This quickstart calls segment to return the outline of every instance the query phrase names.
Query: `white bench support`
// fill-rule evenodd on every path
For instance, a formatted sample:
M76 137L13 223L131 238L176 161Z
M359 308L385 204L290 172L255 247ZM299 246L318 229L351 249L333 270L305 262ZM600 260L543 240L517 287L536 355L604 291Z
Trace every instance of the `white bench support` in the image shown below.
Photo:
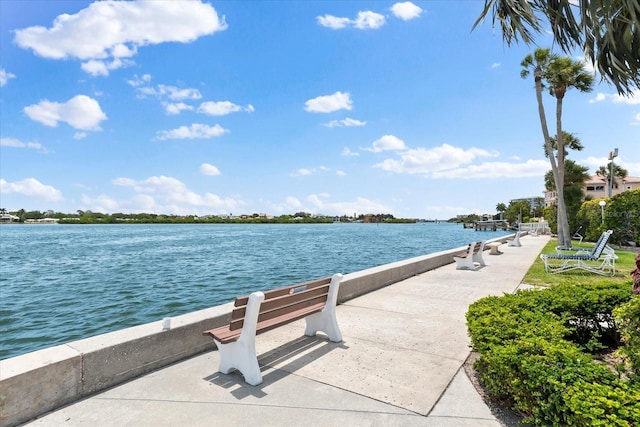
M521 233L519 230L517 233L516 231L515 237L511 240L509 240L508 247L521 247L520 238Z
M237 369L242 373L246 382L251 385L258 385L262 383L262 377L257 359L255 344L256 331L260 305L264 298L263 292L254 292L249 297L249 301L247 305L244 325L240 336L237 341L223 344L214 339L214 341L219 351L220 359L219 372L228 374Z
M305 318L306 323L305 336L313 336L320 331L326 333L331 342L342 342L342 336L337 323L336 314L336 310L339 285L342 279L342 273L333 275L329 286L329 290L326 304L321 312L310 315Z
M476 266L475 263L477 263L481 266L487 266L482 256L484 250L485 240L480 242L471 242L468 247L466 253L459 256L454 256L453 258L457 264L455 269L460 269L467 268L471 270L476 270ZM479 245L477 252L473 253L477 245Z

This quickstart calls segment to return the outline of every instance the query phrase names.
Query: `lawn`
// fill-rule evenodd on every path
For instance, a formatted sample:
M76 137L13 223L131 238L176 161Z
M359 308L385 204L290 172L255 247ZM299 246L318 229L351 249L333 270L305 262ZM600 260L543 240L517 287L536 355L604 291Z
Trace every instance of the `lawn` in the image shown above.
M538 257L524 277L523 282L530 285L546 287L559 284L617 283L627 281L631 282L630 272L635 268L635 259L637 251L630 250L616 249L615 253L619 257L616 261L616 273L613 277L602 276L582 270L573 270L557 274L546 273L543 261ZM556 253L555 249L558 244L556 239L551 239L543 249L541 253ZM594 244L584 243L574 244L575 247L593 248Z

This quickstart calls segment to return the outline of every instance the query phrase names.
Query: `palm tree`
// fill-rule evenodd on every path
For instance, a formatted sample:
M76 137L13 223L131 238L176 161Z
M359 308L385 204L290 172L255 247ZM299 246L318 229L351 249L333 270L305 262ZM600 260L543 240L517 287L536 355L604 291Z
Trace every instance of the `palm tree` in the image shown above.
M565 131L563 131L562 136L562 140L565 148L564 153L565 159L568 154L567 149L578 151L582 151L584 147L581 143L580 139L573 134ZM553 150L557 150L557 137L550 137L552 148ZM545 148L545 155L548 159L548 155ZM543 148L544 150L544 143Z
M569 225L569 230L577 228L576 217L584 198L584 194L583 189L586 182L590 177L588 173L588 167L582 166L571 160L566 159L564 165L565 172L564 177L564 188L563 195L566 208ZM552 191L556 190L555 181L551 170L545 174L545 190Z
M591 63L595 64L603 79L614 85L619 93L629 95L640 86L640 2L636 0L504 0L485 0L484 8L473 27L477 27L491 13L493 25L500 24L504 42L508 45L522 41L527 44L534 43L534 33L545 33L549 27L552 32L555 41L566 54L576 49L582 52ZM545 17L548 23L544 22Z
M624 180L628 175L628 171L615 163L612 166L612 162L608 162L607 166L600 166L596 173L600 177L607 183L607 188L612 188L611 181L611 170L613 166L613 184L617 184L617 179Z
M522 68L521 75L524 79L533 71L538 109L543 136L546 156L549 158L557 192L557 215L558 241L560 246L571 246L571 238L564 196L564 176L565 148L562 125L562 115L563 101L567 90L573 87L583 92L588 92L592 90L594 76L587 72L583 64L568 57L560 57L551 53L549 48L537 48L534 53L527 55L521 64ZM549 89L549 93L556 98L556 146L554 151L551 137L548 129L542 96L542 91L545 86Z
M500 218L502 221L504 212L507 210L507 206L503 203L498 203L496 206L496 211L500 214Z

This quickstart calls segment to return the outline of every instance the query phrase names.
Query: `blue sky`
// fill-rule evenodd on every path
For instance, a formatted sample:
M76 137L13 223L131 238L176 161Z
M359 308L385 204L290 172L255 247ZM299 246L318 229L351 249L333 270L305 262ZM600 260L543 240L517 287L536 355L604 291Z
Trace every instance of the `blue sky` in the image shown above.
M441 219L465 213L494 213L496 204L520 197L542 196L544 174L550 167L544 156L533 83L520 77L520 61L535 48L524 45L507 47L488 21L472 32L483 1L177 1L123 2L119 1L0 1L0 206L9 210L135 212L175 214L287 214L302 211L320 214L390 213L398 217ZM591 93L568 92L564 103L563 128L579 137L586 149L569 156L594 171L614 148L620 149L617 161L633 176L640 176L640 93L621 99L607 83L598 83ZM547 115L554 124L555 102L545 93ZM550 48L552 39L541 35L537 44Z

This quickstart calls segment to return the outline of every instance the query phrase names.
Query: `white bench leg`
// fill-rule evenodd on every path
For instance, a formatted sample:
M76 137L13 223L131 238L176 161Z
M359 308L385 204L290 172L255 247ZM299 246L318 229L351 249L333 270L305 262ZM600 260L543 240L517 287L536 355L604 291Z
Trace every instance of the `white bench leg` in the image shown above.
M476 267L474 263L473 251L477 242L472 242L468 247L467 252L465 257L455 256L453 258L456 263L456 269L462 269L467 268L471 270L476 270Z
M224 374L228 374L235 370L241 371L246 383L254 386L262 383L262 377L257 359L255 344L256 329L260 306L265 297L262 292L254 292L249 296L249 300L247 305L243 329L241 334L237 341L225 344L223 344L214 339L215 344L218 348L220 357L219 372Z
M306 323L305 336L314 336L317 332L321 331L327 334L331 342L342 342L342 336L337 323L336 312L337 299L340 282L343 276L340 274L335 274L332 278L329 287L328 298L324 308L321 312L305 317Z
M476 270L476 267L473 261L473 257L472 255L468 255L465 257L453 257L456 262L456 269L462 269L467 268L471 270Z
M485 241L482 241L479 249L477 253L473 254L472 258L474 262L478 262L480 266L486 266L486 264L483 258L483 254L485 245Z
M517 232L513 240L512 240L508 243L508 247L521 247L520 238L520 232Z

